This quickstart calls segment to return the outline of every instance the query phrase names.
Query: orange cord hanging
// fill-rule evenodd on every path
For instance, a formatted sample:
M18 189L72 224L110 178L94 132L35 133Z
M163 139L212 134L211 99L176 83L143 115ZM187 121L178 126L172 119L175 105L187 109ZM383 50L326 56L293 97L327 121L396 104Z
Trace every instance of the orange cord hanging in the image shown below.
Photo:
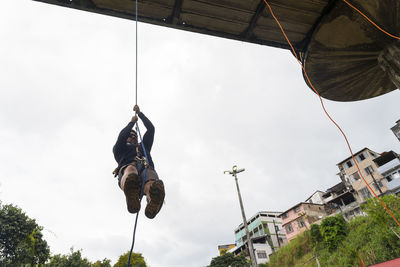
M394 220L400 228L400 224L399 222L392 213L383 202L376 194L374 191L366 181L362 174L353 154L351 147L346 135L338 124L335 122L327 111L321 96L315 88L309 78L304 66L299 59L297 54L292 44L288 38L284 30L279 21L274 14L272 9L268 2L265 0L264 1L268 8L271 14L278 25L287 42L291 48L292 52L295 56L298 62L303 70L305 76L309 84L312 88L314 92L318 95L320 101L323 109L325 113L330 120L339 130L343 136L347 144L349 150L351 154L353 160L361 177L363 181L378 200ZM390 34L385 31L378 26L376 24L360 11L351 5L345 0L342 0L345 2L363 16L369 21L376 27L380 30L393 38L400 39L400 38Z

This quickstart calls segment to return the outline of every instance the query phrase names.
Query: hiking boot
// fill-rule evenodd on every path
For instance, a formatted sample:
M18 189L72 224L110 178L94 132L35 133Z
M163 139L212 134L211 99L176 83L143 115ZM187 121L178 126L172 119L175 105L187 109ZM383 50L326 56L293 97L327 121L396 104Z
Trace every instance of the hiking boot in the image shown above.
M165 196L164 183L160 180L155 180L151 185L149 191L150 198L150 202L147 205L145 210L145 214L149 219L153 219L158 213L162 207Z
M124 184L124 192L126 197L127 207L128 211L131 213L137 213L140 209L141 205L140 204L141 180L139 176L134 173L132 173L128 175Z

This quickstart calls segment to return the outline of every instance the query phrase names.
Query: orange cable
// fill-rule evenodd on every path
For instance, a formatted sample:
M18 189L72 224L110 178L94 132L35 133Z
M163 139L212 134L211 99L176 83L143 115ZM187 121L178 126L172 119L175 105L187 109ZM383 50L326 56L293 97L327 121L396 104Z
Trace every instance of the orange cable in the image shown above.
M365 18L373 25L378 29L389 36L396 39L400 40L400 37L393 35L386 31L380 27L375 23L367 16L354 6L349 3L348 1L344 0L343 1L357 12Z
M380 202L382 205L391 216L394 220L399 226L400 228L400 224L399 222L392 213L381 200L372 189L363 176L353 154L351 147L346 135L338 124L333 120L329 114L326 109L323 101L322 98L311 82L306 71L304 66L299 59L295 50L293 46L287 36L284 30L279 21L274 14L272 9L271 7L266 0L264 0L265 3L270 11L271 14L281 30L285 38L290 46L292 51L301 67L302 67L304 73L309 84L312 88L313 90L318 96L320 100L322 107L324 111L327 116L331 121L339 130L342 134L346 142L351 155L354 162L362 179L367 186L373 194Z

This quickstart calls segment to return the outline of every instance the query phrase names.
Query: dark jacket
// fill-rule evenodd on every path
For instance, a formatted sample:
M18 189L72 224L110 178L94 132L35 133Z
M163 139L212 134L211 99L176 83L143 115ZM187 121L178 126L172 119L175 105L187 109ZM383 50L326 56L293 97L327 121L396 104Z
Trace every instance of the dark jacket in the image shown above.
M123 129L121 131L119 135L116 143L113 148L114 157L118 164L118 168L119 168L134 161L136 156L136 146L134 145L127 144L127 139L130 135L130 132L134 126L134 122L129 122L127 126ZM143 137L142 142L145 148L150 166L154 168L154 164L152 160L150 152L153 144L155 128L151 122L143 113L139 113L138 116L142 121L147 130ZM141 143L139 143L140 156L144 156L144 155Z

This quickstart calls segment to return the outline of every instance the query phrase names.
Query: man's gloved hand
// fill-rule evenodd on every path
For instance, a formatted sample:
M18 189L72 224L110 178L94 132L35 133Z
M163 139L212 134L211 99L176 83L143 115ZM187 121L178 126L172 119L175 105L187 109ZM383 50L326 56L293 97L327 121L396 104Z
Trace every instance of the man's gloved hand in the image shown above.
M139 114L141 112L139 106L137 105L135 105L133 109L136 113L137 114Z
M139 118L135 115L134 115L131 120L131 122L136 123L138 119Z

